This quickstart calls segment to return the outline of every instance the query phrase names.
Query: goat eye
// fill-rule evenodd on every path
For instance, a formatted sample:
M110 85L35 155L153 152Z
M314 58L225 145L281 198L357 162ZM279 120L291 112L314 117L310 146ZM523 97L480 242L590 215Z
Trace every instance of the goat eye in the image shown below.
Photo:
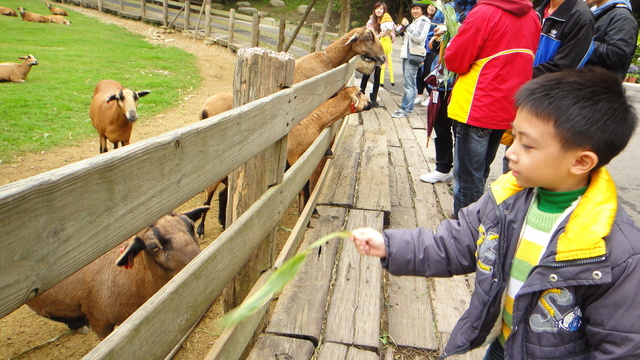
M149 251L156 252L160 250L160 247L156 244L150 244L148 247L148 249Z

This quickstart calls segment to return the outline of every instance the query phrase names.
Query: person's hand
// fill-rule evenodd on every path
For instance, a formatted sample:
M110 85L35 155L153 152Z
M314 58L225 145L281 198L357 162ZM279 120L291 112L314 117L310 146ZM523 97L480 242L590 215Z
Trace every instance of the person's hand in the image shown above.
M407 18L403 18L401 21L401 23L404 27L405 26L409 25L409 20L408 22Z
M354 243L359 254L383 258L387 256L383 235L381 233L371 228L358 228L360 229L353 230L350 238Z

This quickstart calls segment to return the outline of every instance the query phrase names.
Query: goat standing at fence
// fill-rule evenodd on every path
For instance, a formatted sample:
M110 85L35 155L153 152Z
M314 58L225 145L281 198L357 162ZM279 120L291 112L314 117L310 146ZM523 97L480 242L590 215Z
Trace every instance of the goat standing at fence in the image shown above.
M64 323L72 329L77 329L88 324L101 340L110 334L116 326L122 323L138 308L200 253L200 249L194 234L194 224L208 208L200 207L181 214L172 213L163 217L152 225L144 229L124 243L108 252L56 285L29 301L27 305L39 314L50 319Z
M138 119L137 109L138 99L150 93L148 90L137 92L122 86L119 82L112 80L101 80L95 88L90 107L90 116L93 125L99 134L100 148L100 153L107 152L107 140L114 144L114 149L118 149L118 144L124 146L129 144L133 123Z
M27 76L30 71L32 66L38 65L37 59L32 55L30 54L25 56L19 57L20 60L25 60L21 63L14 63L12 62L0 63L0 82L25 82Z

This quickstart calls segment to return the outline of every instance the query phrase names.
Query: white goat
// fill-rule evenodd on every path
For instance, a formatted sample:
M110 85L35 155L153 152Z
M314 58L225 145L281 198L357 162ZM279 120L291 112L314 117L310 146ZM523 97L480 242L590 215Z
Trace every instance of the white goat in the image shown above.
M25 82L27 76L31 69L31 66L38 65L37 59L33 55L30 54L28 55L17 58L25 61L19 64L10 62L0 63L0 82Z
M194 222L199 219L207 207L199 207L185 213L166 215L155 223L139 232L127 241L89 264L61 282L29 301L27 305L39 314L50 319L64 323L72 329L77 329L88 324L101 340L107 336L120 324L200 253L200 249L194 234Z
M119 143L123 146L129 145L133 122L138 119L137 110L138 99L150 93L149 90L137 92L124 87L118 82L114 80L102 80L96 85L90 107L90 116L93 126L98 132L100 140L100 153L107 152L107 140L114 144L114 149L118 148Z

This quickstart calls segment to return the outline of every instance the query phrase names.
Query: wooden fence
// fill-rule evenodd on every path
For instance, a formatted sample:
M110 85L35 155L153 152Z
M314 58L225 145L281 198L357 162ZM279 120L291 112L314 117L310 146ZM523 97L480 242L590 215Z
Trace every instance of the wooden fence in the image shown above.
M51 287L161 217L200 193L206 188L275 144L286 149L286 136L293 126L352 79L356 63L352 62L324 74L218 115L161 135L45 173L0 187L0 247L0 317L7 315L37 294ZM225 231L174 278L85 357L89 359L162 359L179 344L250 257L252 252L272 230L316 167L330 143L336 129L326 129L304 156L283 175L283 151L274 151L266 163L275 163L280 174L275 177L276 184L270 187ZM260 49L242 49L237 56L236 80L249 77L263 62L260 57L282 57L283 61L292 62L292 55ZM218 359L232 359L250 340L253 330L240 327L225 334ZM294 244L287 244L276 262L276 267L297 250ZM246 94L259 94L250 87Z
M299 29L294 25L285 23L284 20L277 20L263 17L258 14L248 15L237 13L234 8L230 11L218 10L210 8L206 9L204 5L193 4L188 0L182 2L166 0L159 1L149 0L63 0L76 5L97 9L101 11L110 12L126 17L158 24L167 27L172 27L177 29L193 31L197 37L203 37L221 45L232 48L249 47L262 47L277 51L283 51L285 40L288 44L294 36L290 53L298 57L316 50L316 43L321 24L314 24ZM339 38L338 34L332 33L326 33L324 37L325 42L329 43Z

